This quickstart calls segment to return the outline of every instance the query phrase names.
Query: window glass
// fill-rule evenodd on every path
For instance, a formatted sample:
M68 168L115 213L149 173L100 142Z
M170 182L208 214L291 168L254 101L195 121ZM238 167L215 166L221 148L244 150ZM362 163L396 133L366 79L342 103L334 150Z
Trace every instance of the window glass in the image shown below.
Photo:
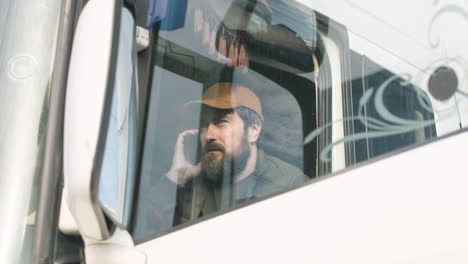
M350 106L346 114L348 121L347 137L351 139L348 145L349 150L348 165L367 160L400 148L423 142L437 136L435 125L433 108L428 94L408 79L408 75L395 74L373 61L367 57L351 51L350 56L352 74L347 101Z
M175 1L171 8L182 7L186 9L183 23L170 18L181 18L170 14L181 13L167 11L154 37L152 79L142 161L139 195L133 232L135 239L141 241L166 232L177 226L186 225L216 213L299 186L309 179L329 174L374 158L422 143L456 129L451 122L459 119L456 107L449 106L454 98L438 100L431 90L440 91L439 78L443 84L453 75L446 68L422 71L366 40L347 31L346 27L294 1L272 0L255 1L249 0L195 1ZM350 47L350 39L363 46L357 51ZM427 71L437 73L428 77Z
M124 225L128 223L130 207L130 201L133 195L132 190L133 190L135 159L137 114L136 109L136 90L137 84L134 77L135 73L134 53L135 49L133 36L135 35L133 17L125 7L122 11L120 31L119 34L119 48L117 53L116 78L113 89L112 100L107 130L106 141L99 180L98 195L98 199L105 212L115 221Z
M136 240L142 240L167 231L173 227L185 224L224 210L301 185L311 177L316 176L317 166L314 155L316 143L304 145L304 136L317 127L316 106L318 52L315 12L294 2L288 1L213 0L209 1L189 1L186 7L185 24L167 18L172 12L166 12L166 19L160 23L153 48L155 54L143 152L139 194L133 233Z
M324 164L320 167L319 175L341 170L347 167L391 152L406 147L421 143L437 136L435 113L432 103L433 100L424 89L418 87L414 77L422 72L403 61L397 59L399 65L411 69L408 73L401 71L397 73L379 64L395 64L395 58L388 59L389 54L372 59L347 48L348 43L339 41L344 38L336 37L325 42L326 56L330 58L330 66L333 78L329 78L320 72L318 78L332 84L320 82L319 86L322 96L318 98L318 104L323 105L316 110L319 117L329 116L328 121L320 122L316 129L305 137L305 145L317 139L319 143L317 150L318 164ZM344 30L344 26L336 25L329 35L338 35ZM380 47L369 45L381 52ZM323 101L327 96L332 98L327 101ZM324 62L319 69L326 68ZM322 91L324 87L333 87ZM332 21L330 29L334 27ZM319 141L320 135L324 138Z

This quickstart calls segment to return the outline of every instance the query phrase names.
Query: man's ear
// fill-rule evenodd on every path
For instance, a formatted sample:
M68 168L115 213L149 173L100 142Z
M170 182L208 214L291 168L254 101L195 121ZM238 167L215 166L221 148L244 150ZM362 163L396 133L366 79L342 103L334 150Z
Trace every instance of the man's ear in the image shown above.
M260 124L256 123L253 123L249 126L248 131L248 142L251 143L256 143L258 139L262 128Z

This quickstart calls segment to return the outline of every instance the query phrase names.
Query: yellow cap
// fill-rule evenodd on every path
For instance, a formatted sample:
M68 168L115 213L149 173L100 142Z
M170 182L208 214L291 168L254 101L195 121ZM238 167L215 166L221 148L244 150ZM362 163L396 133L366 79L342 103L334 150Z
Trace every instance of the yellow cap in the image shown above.
M197 102L217 108L224 109L233 109L242 106L250 109L256 112L260 116L263 121L263 117L260 100L254 92L248 88L240 85L229 83L216 83L205 91L202 97L202 100Z

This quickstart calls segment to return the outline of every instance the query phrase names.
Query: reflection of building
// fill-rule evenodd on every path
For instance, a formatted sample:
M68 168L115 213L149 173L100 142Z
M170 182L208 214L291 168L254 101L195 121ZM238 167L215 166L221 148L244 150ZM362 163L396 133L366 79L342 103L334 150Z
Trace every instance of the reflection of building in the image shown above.
M220 81L242 81L260 95L268 116L265 127L266 140L262 143L269 153L277 155L301 168L305 165L303 159L303 136L316 128L315 105L316 84L310 80L315 80L317 65L313 58L316 54L316 18L314 12L309 9L300 9L297 4L281 0L259 2L250 0L240 1L190 1L187 11L185 27L171 31L160 31L157 46L159 58L156 62L157 65L178 75L200 83L204 88ZM308 168L303 168L309 175L315 175L315 163L307 163ZM316 146L309 143L305 151L312 155ZM171 86L186 86L188 85L171 84ZM300 153L296 151L291 149L301 149Z
M312 72L314 67L312 57L316 34L314 13L306 13L294 8L295 13L285 13L278 10L290 5L282 1L269 1L237 0L228 5L214 4L202 2L192 2L192 6L189 10L188 21L193 23L193 32L199 36L194 38L199 41L206 47L207 55L230 67L243 66L247 68L252 60L261 64L274 65L290 72ZM191 24L185 26L191 28Z

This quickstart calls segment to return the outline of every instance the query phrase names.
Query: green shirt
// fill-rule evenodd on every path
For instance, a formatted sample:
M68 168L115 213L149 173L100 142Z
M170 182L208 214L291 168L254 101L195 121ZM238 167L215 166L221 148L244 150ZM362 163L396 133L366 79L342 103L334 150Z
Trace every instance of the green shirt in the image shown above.
M256 166L254 172L242 180L230 186L217 186L203 179L205 177L199 176L183 186L177 185L165 177L161 177L151 194L150 204L152 209L156 211L157 216L152 215L148 221L155 221L161 223L154 223L154 227L163 231L179 224L194 220L202 216L229 208L242 203L271 194L279 192L301 184L305 182L306 178L302 171L290 164L275 157L266 154L260 149L257 154ZM145 225L152 226L150 222Z

